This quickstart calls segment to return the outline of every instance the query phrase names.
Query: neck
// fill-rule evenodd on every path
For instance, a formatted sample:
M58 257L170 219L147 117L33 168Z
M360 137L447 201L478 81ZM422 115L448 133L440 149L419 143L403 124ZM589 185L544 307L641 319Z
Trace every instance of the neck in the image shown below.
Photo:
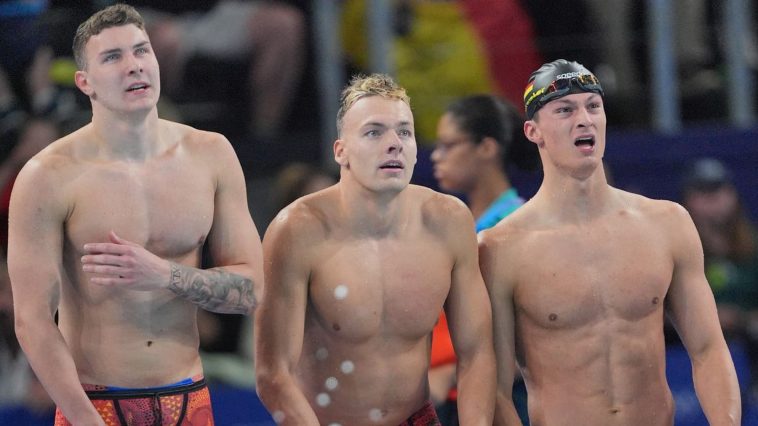
M362 187L358 187L342 180L339 185L342 209L354 233L375 236L386 236L398 227L397 220L401 213L403 202L403 191L380 193L368 190Z
M547 206L548 210L556 213L561 217L568 220L581 222L598 216L604 213L610 202L613 190L607 183L602 165L600 165L587 177L578 178L566 173L560 173L555 169L546 169L543 182L535 197Z
M143 160L152 156L158 152L159 131L157 109L153 109L147 113L128 115L117 115L105 113L93 109L92 123L95 135L101 147L101 152L106 156L114 159L131 160Z
M511 185L505 174L492 172L486 174L479 179L474 187L469 191L466 194L468 204L474 218L478 219L501 194L511 188Z

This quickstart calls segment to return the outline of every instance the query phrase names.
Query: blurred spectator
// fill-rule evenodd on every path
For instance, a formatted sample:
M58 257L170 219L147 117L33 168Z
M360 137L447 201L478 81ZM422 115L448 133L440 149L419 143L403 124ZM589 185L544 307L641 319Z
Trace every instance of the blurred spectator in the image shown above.
M53 67L54 54L48 39L48 27L42 18L48 9L48 1L40 0L19 0L0 2L0 141L6 143L17 135L16 132L28 114L45 116L61 121L71 118L76 110L76 99L72 93L57 86L50 75Z
M519 0L400 0L394 2L394 38L391 51L395 74L399 82L405 86L414 103L414 117L417 140L422 146L433 141L437 121L445 106L459 97L477 93L496 93L514 103L521 103L525 83L530 74L542 61L536 46L532 20ZM344 7L341 36L349 61L360 70L368 70L368 56L371 49L366 38L367 0L347 0Z
M15 404L22 401L31 372L27 362L15 337L14 326L13 305L10 282L7 270L7 266L4 256L0 260L0 406Z
M535 35L534 23L519 0L458 0L469 21L478 34L487 57L490 71L496 85L498 94L516 105L523 103L523 90L532 70L536 69L544 62L538 50Z
M394 38L391 51L394 68L393 74L406 89L414 104L414 122L417 142L422 145L434 141L436 123L445 106L458 97L476 93L494 92L495 83L489 68L484 45L458 2L453 0L401 0L394 3ZM348 0L344 2L341 32L343 48L351 64L363 72L369 69L368 59L371 48L366 36L367 22L367 0Z
M524 201L511 185L507 172L507 165L515 160L514 152L524 152L528 146L533 149L531 156L518 155L521 165L535 164L537 156L536 146L525 138L522 125L524 120L519 109L494 95L475 95L458 99L449 105L439 121L437 128L437 142L431 156L434 167L434 175L442 190L463 195L476 221L476 232L495 226L499 221L522 205ZM445 426L458 425L454 379L456 359L444 312L433 331L431 367L429 377L431 398L437 407L440 419ZM518 381L514 391L514 399L522 417L526 417L526 397L523 381Z
M161 67L163 93L174 99L180 98L182 90L210 84L208 81L188 81L186 71L188 60L198 57L225 62L244 62L248 65L247 78L249 85L249 118L246 122L251 136L266 141L279 136L300 82L305 60L305 22L301 11L280 1L233 0L168 2L145 0L136 0L130 3L138 8L147 21L150 38ZM212 74L212 78L224 77Z
M519 109L494 95L475 95L462 98L450 104L437 125L437 142L431 156L434 167L434 174L441 188L445 191L464 195L467 203L477 223L477 232L493 226L523 202L512 187L506 171L508 164L514 160L513 152L526 146L534 146L524 138L522 127L523 119ZM538 156L535 150L532 157Z
M7 252L8 230L8 213L11 191L17 174L26 162L41 150L61 136L59 127L54 121L43 118L31 118L23 124L17 142L13 143L10 153L0 164L0 223L0 243L3 255Z
M713 158L704 158L695 161L685 174L683 181L683 204L689 212L699 232L704 251L706 275L716 300L720 322L727 340L738 340L744 342L750 359L753 393L758 389L758 238L756 228L746 213L732 180L732 175L722 162Z
M301 197L328 187L336 183L336 177L311 164L298 162L294 162L285 166L277 175L275 185L274 202L276 213L297 199Z

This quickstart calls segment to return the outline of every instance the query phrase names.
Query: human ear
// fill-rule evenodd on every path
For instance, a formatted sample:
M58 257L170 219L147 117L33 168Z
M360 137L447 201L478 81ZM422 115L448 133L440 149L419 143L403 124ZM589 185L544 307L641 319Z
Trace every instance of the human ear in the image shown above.
M348 166L348 162L347 160L345 142L341 139L337 139L333 145L333 149L335 161L341 166Z
M536 124L535 120L527 120L524 124L524 133L528 140L534 143L539 147L544 146L544 141L539 128Z
M79 70L75 72L74 79L76 85L85 95L90 96L95 92L89 84L88 75L86 71Z

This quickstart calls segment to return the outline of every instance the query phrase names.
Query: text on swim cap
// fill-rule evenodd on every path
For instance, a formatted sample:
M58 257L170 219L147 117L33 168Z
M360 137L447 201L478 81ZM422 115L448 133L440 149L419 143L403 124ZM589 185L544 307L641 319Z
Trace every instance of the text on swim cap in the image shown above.
M564 79L568 79L581 76L588 73L582 73L584 72L575 71L577 72L564 73L557 76L556 75L556 80Z

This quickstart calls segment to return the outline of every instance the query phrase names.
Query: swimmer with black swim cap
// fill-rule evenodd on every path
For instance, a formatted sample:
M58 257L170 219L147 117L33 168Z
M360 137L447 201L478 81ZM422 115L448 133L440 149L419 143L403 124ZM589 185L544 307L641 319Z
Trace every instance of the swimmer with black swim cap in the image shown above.
M608 185L603 162L606 145L607 120L601 87L595 76L578 63L558 60L544 65L531 75L524 98L528 119L524 124L524 134L539 150L544 175L538 191L524 204L493 227L479 232L479 263L490 297L497 366L496 426L520 424L512 402L514 376L518 367L528 390L528 412L531 424L601 426L612 425L674 425L675 401L667 381L664 318L672 323L688 353L699 403L710 424L740 426L741 396L735 369L720 326L714 298L704 273L703 251L696 227L685 209L672 201L649 198Z
M591 92L604 96L603 90L598 79L587 68L575 61L570 62L564 59L559 59L543 65L531 74L524 95L524 102L527 120L531 120L537 111L549 102L569 94Z

